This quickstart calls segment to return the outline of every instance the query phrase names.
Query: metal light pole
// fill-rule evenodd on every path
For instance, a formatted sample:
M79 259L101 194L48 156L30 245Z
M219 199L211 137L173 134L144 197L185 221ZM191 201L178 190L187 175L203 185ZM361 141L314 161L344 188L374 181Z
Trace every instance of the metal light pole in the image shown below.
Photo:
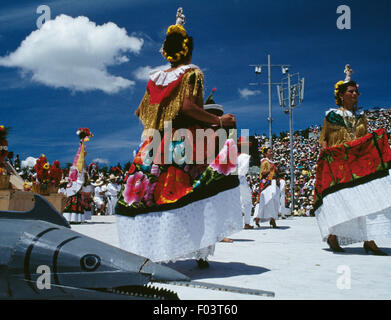
M269 53L268 56L268 64L266 65L259 64L255 65L250 65L251 67L255 67L255 72L256 74L260 74L262 69L262 66L267 66L268 68L268 82L262 84L267 84L268 86L269 111L268 121L269 123L269 140L270 148L274 149L273 148L272 131L272 96L271 90L272 84L280 84L278 83L272 83L271 76L271 68L277 66L282 68L284 75L284 70L288 70L289 65L272 65L271 62L271 57ZM259 83L250 83L250 85L259 85Z
M294 209L294 205L295 195L294 193L295 175L294 161L293 154L293 114L291 96L292 98L291 85L291 77L289 73L288 75L288 92L289 102L288 100L289 106L289 121L290 143L290 179L291 201L291 214L293 213Z
M269 104L269 119L268 117L269 123L269 134L270 148L273 149L272 130L272 110L271 91L271 58L269 53L268 55L268 86Z
M293 76L288 73L287 78L287 83L288 97L286 100L284 97L284 91L283 84L277 86L277 92L278 90L280 104L282 107L286 107L285 100L289 101L288 102L289 124L290 146L290 181L291 203L291 213L293 212L294 208L295 197L294 193L295 177L295 173L293 151L293 109L297 104L297 97L299 94L299 104L304 101L304 78L300 79L298 72L298 83L294 85L291 84L291 77Z

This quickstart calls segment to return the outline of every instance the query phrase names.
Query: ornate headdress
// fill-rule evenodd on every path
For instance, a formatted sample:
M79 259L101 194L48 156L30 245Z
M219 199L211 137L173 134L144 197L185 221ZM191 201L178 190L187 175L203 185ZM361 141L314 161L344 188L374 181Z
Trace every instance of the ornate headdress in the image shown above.
M70 172L69 177L70 181L76 181L78 177L78 175L84 174L83 172L85 168L85 142L89 141L89 138L93 136L92 132L87 128L79 128L76 133L78 136L80 140L80 145L76 154L73 161L72 167L70 168ZM73 185L69 185L70 187Z
M339 96L340 90L340 86L351 81L351 74L355 71L353 71L348 63L347 65L346 63L344 72L346 76L345 79L346 80L341 80L337 82L334 86L335 90L334 91L335 97L335 101L337 105L341 105L341 99Z
M185 21L185 15L183 14L183 10L180 6L177 11L176 18L176 24L174 25L169 26L167 30L166 36L169 36L170 34L177 33L183 36L184 39L182 43L182 48L183 49L176 53L175 52L175 56L171 56L163 49L162 48L162 53L165 58L171 63L177 62L178 61L183 57L185 57L188 53L189 49L187 45L187 44L189 40L187 34L187 33L184 27Z
M89 141L89 138L92 137L93 137L93 135L89 129L90 128L79 128L77 132L76 133L82 141Z

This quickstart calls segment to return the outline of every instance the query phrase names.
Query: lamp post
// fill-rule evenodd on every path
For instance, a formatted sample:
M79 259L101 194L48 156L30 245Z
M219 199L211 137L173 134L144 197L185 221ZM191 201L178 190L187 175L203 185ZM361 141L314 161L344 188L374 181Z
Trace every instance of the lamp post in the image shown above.
M299 73L291 75L288 73L287 77L283 79L281 84L277 86L278 93L280 105L281 107L285 108L284 112L289 114L289 123L290 145L290 181L291 203L291 214L293 213L294 207L295 196L294 195L294 190L295 176L294 169L293 146L293 110L296 106L304 101L304 86L305 82L304 78L300 78ZM284 80L287 80L287 90L288 96L289 97L285 98L284 91ZM291 78L296 75L298 76L298 80L296 84L291 85ZM288 104L286 107L286 100Z
M289 65L272 65L271 62L271 57L269 53L268 56L268 64L266 65L259 64L255 65L250 65L250 67L255 67L255 73L257 74L261 74L263 65L268 67L268 82L262 84L267 84L268 86L268 90L269 110L269 114L268 118L269 124L269 140L270 148L274 149L273 148L272 131L272 98L271 87L273 83L272 83L271 78L271 68L274 67L281 67L282 71L283 74L287 73ZM250 85L259 85L259 83L250 83Z

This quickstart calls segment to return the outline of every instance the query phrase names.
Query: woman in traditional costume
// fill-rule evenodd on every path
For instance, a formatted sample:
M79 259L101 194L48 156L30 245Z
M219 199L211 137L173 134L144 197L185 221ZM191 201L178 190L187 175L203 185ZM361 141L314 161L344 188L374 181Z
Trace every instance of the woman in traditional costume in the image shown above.
M323 241L326 241L334 252L344 252L340 245L345 245L364 241L364 249L378 255L387 255L380 250L372 239L381 239L391 236L391 199L388 194L391 189L391 178L389 174L391 151L387 139L387 135L384 129L377 130L372 133L368 133L367 119L363 113L355 114L359 96L358 85L350 79L350 72L345 81L338 81L335 86L335 100L338 107L327 110L319 140L322 148L317 165L315 189L315 203L314 208Z
M64 217L71 223L82 223L85 221L85 217L84 213L85 209L83 204L82 193L82 188L84 184L85 180L86 167L85 160L86 153L85 144L86 141L89 141L89 138L93 136L88 128L78 128L80 129L76 132L80 140L80 145L74 159L73 164L69 171L68 184L66 190L66 196L68 197L65 208L63 212Z
M239 181L235 173L237 152L236 139L227 138L216 159L208 162L194 139L196 135L196 129L215 127L232 128L236 123L235 117L229 113L219 116L209 113L203 109L203 74L199 68L191 63L193 44L193 38L189 37L183 25L184 17L181 11L181 19L177 19L178 24L169 26L162 50L163 56L172 64L170 69L151 73L146 92L136 113L144 126L143 142L125 178L116 207L117 222L120 246L126 250L148 258L155 262L163 262L174 261L186 258L196 258L200 268L208 267L207 257L214 252L215 244L227 236L240 230L242 226L240 214L240 202L238 189ZM188 157L195 154L202 155L201 161L188 161ZM213 141L215 136L211 129Z
M276 178L276 165L272 162L273 154L273 150L269 147L265 147L263 150L264 157L261 161L259 178L260 182L257 204L254 211L254 217L255 224L259 227L259 222L269 221L270 225L274 228L277 228L276 222L274 221L278 219L279 206L280 200L280 193Z

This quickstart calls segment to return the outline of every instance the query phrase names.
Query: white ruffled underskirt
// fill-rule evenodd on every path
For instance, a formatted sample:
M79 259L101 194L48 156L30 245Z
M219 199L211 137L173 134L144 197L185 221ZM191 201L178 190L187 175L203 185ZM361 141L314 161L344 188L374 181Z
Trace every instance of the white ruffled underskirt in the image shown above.
M214 253L215 244L226 237L242 230L243 226L241 211L240 194L239 187L219 193L212 197L191 203L184 207L168 211L152 212L131 217L116 215L119 244L122 249L147 258L154 262L173 262L184 259L205 259Z
M254 209L254 218L259 218L261 222L269 221L271 218L278 219L278 215L280 206L280 191L276 184L276 180L272 180L272 184L263 190L260 196L259 203L257 203Z
M343 189L328 195L323 198L323 203L315 212L322 239L325 242L331 233L337 236L339 244L344 245L371 240L377 240L391 237L391 175L349 188Z
M85 220L86 219L84 214L82 213L77 213L71 212L73 213L68 212L64 212L63 215L68 222L70 222L83 223Z

